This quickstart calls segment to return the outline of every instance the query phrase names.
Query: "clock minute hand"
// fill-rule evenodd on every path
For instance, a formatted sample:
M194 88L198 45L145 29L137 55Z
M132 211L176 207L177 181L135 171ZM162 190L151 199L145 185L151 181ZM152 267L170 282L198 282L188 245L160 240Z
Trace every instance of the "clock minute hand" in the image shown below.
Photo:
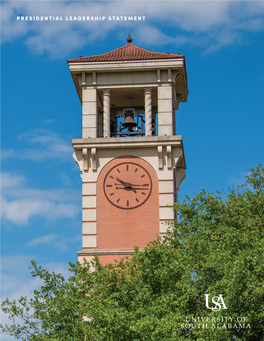
M132 188L134 188L136 190L149 190L149 188L141 188L143 187L138 188L133 186Z
M144 186L148 186L148 184L134 184L127 182L123 181L117 177L116 176L117 181L118 181L124 185L126 187L135 187Z
M142 188L142 186L146 187L150 185L148 184L141 184L143 185L139 184L132 184L130 183L128 184L134 187L138 187L141 186Z
M118 181L126 187L128 187L126 185L128 184L117 177L116 178L117 182Z
M117 177L116 176L116 180L120 182L124 187L125 185L125 188L129 188L135 193L137 193L135 189L133 188L132 187L130 183L126 182L125 182Z

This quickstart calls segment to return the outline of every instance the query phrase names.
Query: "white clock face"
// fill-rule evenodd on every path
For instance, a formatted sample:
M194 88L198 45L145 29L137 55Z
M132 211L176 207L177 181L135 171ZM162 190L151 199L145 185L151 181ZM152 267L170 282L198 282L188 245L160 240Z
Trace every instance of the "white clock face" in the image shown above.
M151 193L152 189L152 183L151 178L149 174L145 168L138 164L133 162L124 162L118 164L110 169L105 177L103 186L105 195L109 202L115 206L122 209L132 209L140 206L144 204L148 199Z

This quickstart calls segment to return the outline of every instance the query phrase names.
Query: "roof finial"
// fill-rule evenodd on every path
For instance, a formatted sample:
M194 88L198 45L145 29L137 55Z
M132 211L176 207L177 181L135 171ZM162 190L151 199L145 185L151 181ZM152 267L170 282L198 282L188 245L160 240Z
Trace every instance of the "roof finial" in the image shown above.
M129 30L129 35L127 41L130 45L131 41L132 43L132 39L130 35L130 28Z

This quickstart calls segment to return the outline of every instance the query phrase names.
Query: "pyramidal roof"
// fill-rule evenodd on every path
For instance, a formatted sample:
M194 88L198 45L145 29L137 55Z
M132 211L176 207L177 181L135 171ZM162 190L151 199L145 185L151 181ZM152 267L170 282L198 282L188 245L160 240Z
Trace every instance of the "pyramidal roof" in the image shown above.
M128 44L119 48L104 54L93 56L87 57L83 57L72 59L67 60L68 63L77 63L98 62L124 61L146 60L169 59L173 59L184 58L184 55L178 54L164 53L152 52L141 48L134 45L129 42Z

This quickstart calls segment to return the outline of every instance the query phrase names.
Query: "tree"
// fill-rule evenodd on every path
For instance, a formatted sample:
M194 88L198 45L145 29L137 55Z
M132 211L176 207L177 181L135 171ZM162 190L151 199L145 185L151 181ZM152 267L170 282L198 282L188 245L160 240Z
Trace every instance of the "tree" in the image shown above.
M71 270L74 274L67 282L60 275L50 274L33 263L33 275L42 277L45 281L40 291L34 291L34 298L28 302L23 297L20 303L6 301L2 304L3 310L11 316L22 316L26 322L21 328L14 323L9 327L2 327L4 331L27 340L149 340L233 340L235 335L237 340L264 340L264 264L263 260L264 240L264 194L264 169L260 165L251 171L244 185L229 189L227 196L219 192L216 196L203 190L192 198L187 197L185 201L174 205L178 218L167 237L150 243L142 253L137 249L134 256L121 262L103 267L96 258L96 272L89 273L89 265L71 264ZM33 309L31 317L27 315Z

